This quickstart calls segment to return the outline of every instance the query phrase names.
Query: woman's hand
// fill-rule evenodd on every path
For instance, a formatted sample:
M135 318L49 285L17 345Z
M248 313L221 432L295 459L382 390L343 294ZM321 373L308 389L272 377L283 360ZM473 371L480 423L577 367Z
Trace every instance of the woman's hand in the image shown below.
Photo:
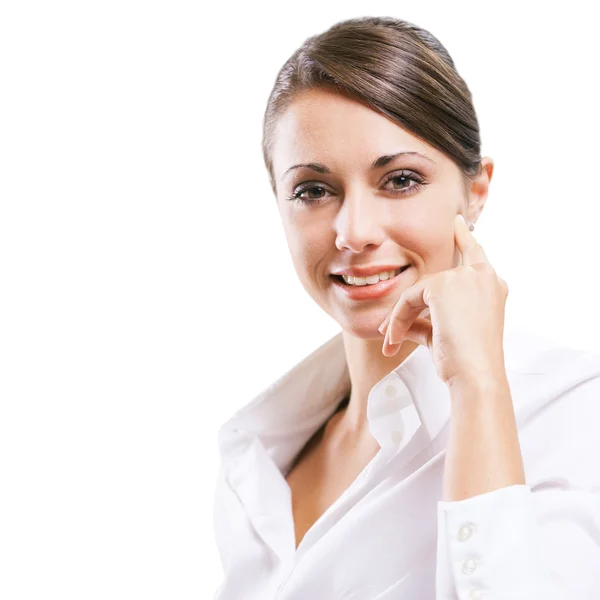
M508 291L507 283L498 276L487 259L483 249L475 239L461 216L455 217L455 240L462 257L462 266L425 276L405 290L380 327L380 332L385 335L382 351L385 356L392 356L397 353L404 338L428 347L432 354L437 373L441 379L449 385L458 377L472 378L505 372L503 346L505 307ZM429 309L431 320L418 317L425 309Z

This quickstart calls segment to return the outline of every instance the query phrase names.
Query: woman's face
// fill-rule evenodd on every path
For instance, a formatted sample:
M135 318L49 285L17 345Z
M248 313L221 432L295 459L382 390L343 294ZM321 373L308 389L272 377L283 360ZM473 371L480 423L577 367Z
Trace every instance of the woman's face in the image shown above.
M468 205L460 170L451 159L390 120L353 99L322 89L300 93L278 122L273 145L273 166L277 191L277 201L294 267L304 287L317 304L351 334L361 338L379 338L377 328L398 300L403 290L412 285L422 276L458 266L460 258L454 239L454 218L459 212L474 221L482 208L493 166L485 167L477 205ZM395 267L410 265L383 294L372 298L357 298L337 282L332 274L348 269L383 265ZM373 166L379 157L407 152L387 161L383 159ZM291 167L312 162L314 167ZM298 199L287 199L295 193Z

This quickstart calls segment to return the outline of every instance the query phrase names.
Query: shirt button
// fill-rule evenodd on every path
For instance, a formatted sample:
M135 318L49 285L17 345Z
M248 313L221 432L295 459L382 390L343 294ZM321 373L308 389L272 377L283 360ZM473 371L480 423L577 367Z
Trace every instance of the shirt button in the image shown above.
M390 398L394 398L398 395L398 391L396 386L392 384L388 384L385 388L385 395Z
M460 528L458 536L460 541L465 541L470 538L473 532L472 528L468 525L464 525Z
M403 437L403 432L399 430L395 430L391 432L390 438L393 444L399 444L402 442L404 435Z
M477 568L477 562L473 559L468 559L464 561L463 562L462 569L463 573L468 574L470 574L474 572Z
M484 594L483 590L472 590L469 595L469 600L483 600L484 598L483 594Z

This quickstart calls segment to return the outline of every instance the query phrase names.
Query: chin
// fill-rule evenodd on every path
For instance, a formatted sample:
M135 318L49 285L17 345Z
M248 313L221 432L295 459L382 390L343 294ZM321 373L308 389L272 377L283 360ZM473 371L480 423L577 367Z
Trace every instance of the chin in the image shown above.
M338 322L346 333L360 339L377 339L382 341L384 336L378 331L378 328L385 317L385 314L380 320L371 318L362 320L361 323L354 322L354 323L347 322L343 323Z

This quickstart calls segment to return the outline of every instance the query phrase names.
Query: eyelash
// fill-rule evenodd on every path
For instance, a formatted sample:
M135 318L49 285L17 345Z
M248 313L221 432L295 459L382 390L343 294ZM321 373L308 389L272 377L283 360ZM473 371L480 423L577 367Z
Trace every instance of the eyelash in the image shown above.
M415 172L402 170L390 174L384 182L384 185L393 180L403 178L414 182L414 185L405 188L394 190L389 190L392 194L397 196L402 195L410 195L416 192L426 185L426 180ZM318 204L325 200L327 197L317 198L301 198L300 195L309 190L318 189L327 190L323 185L316 185L304 184L287 197L287 200L307 205Z

